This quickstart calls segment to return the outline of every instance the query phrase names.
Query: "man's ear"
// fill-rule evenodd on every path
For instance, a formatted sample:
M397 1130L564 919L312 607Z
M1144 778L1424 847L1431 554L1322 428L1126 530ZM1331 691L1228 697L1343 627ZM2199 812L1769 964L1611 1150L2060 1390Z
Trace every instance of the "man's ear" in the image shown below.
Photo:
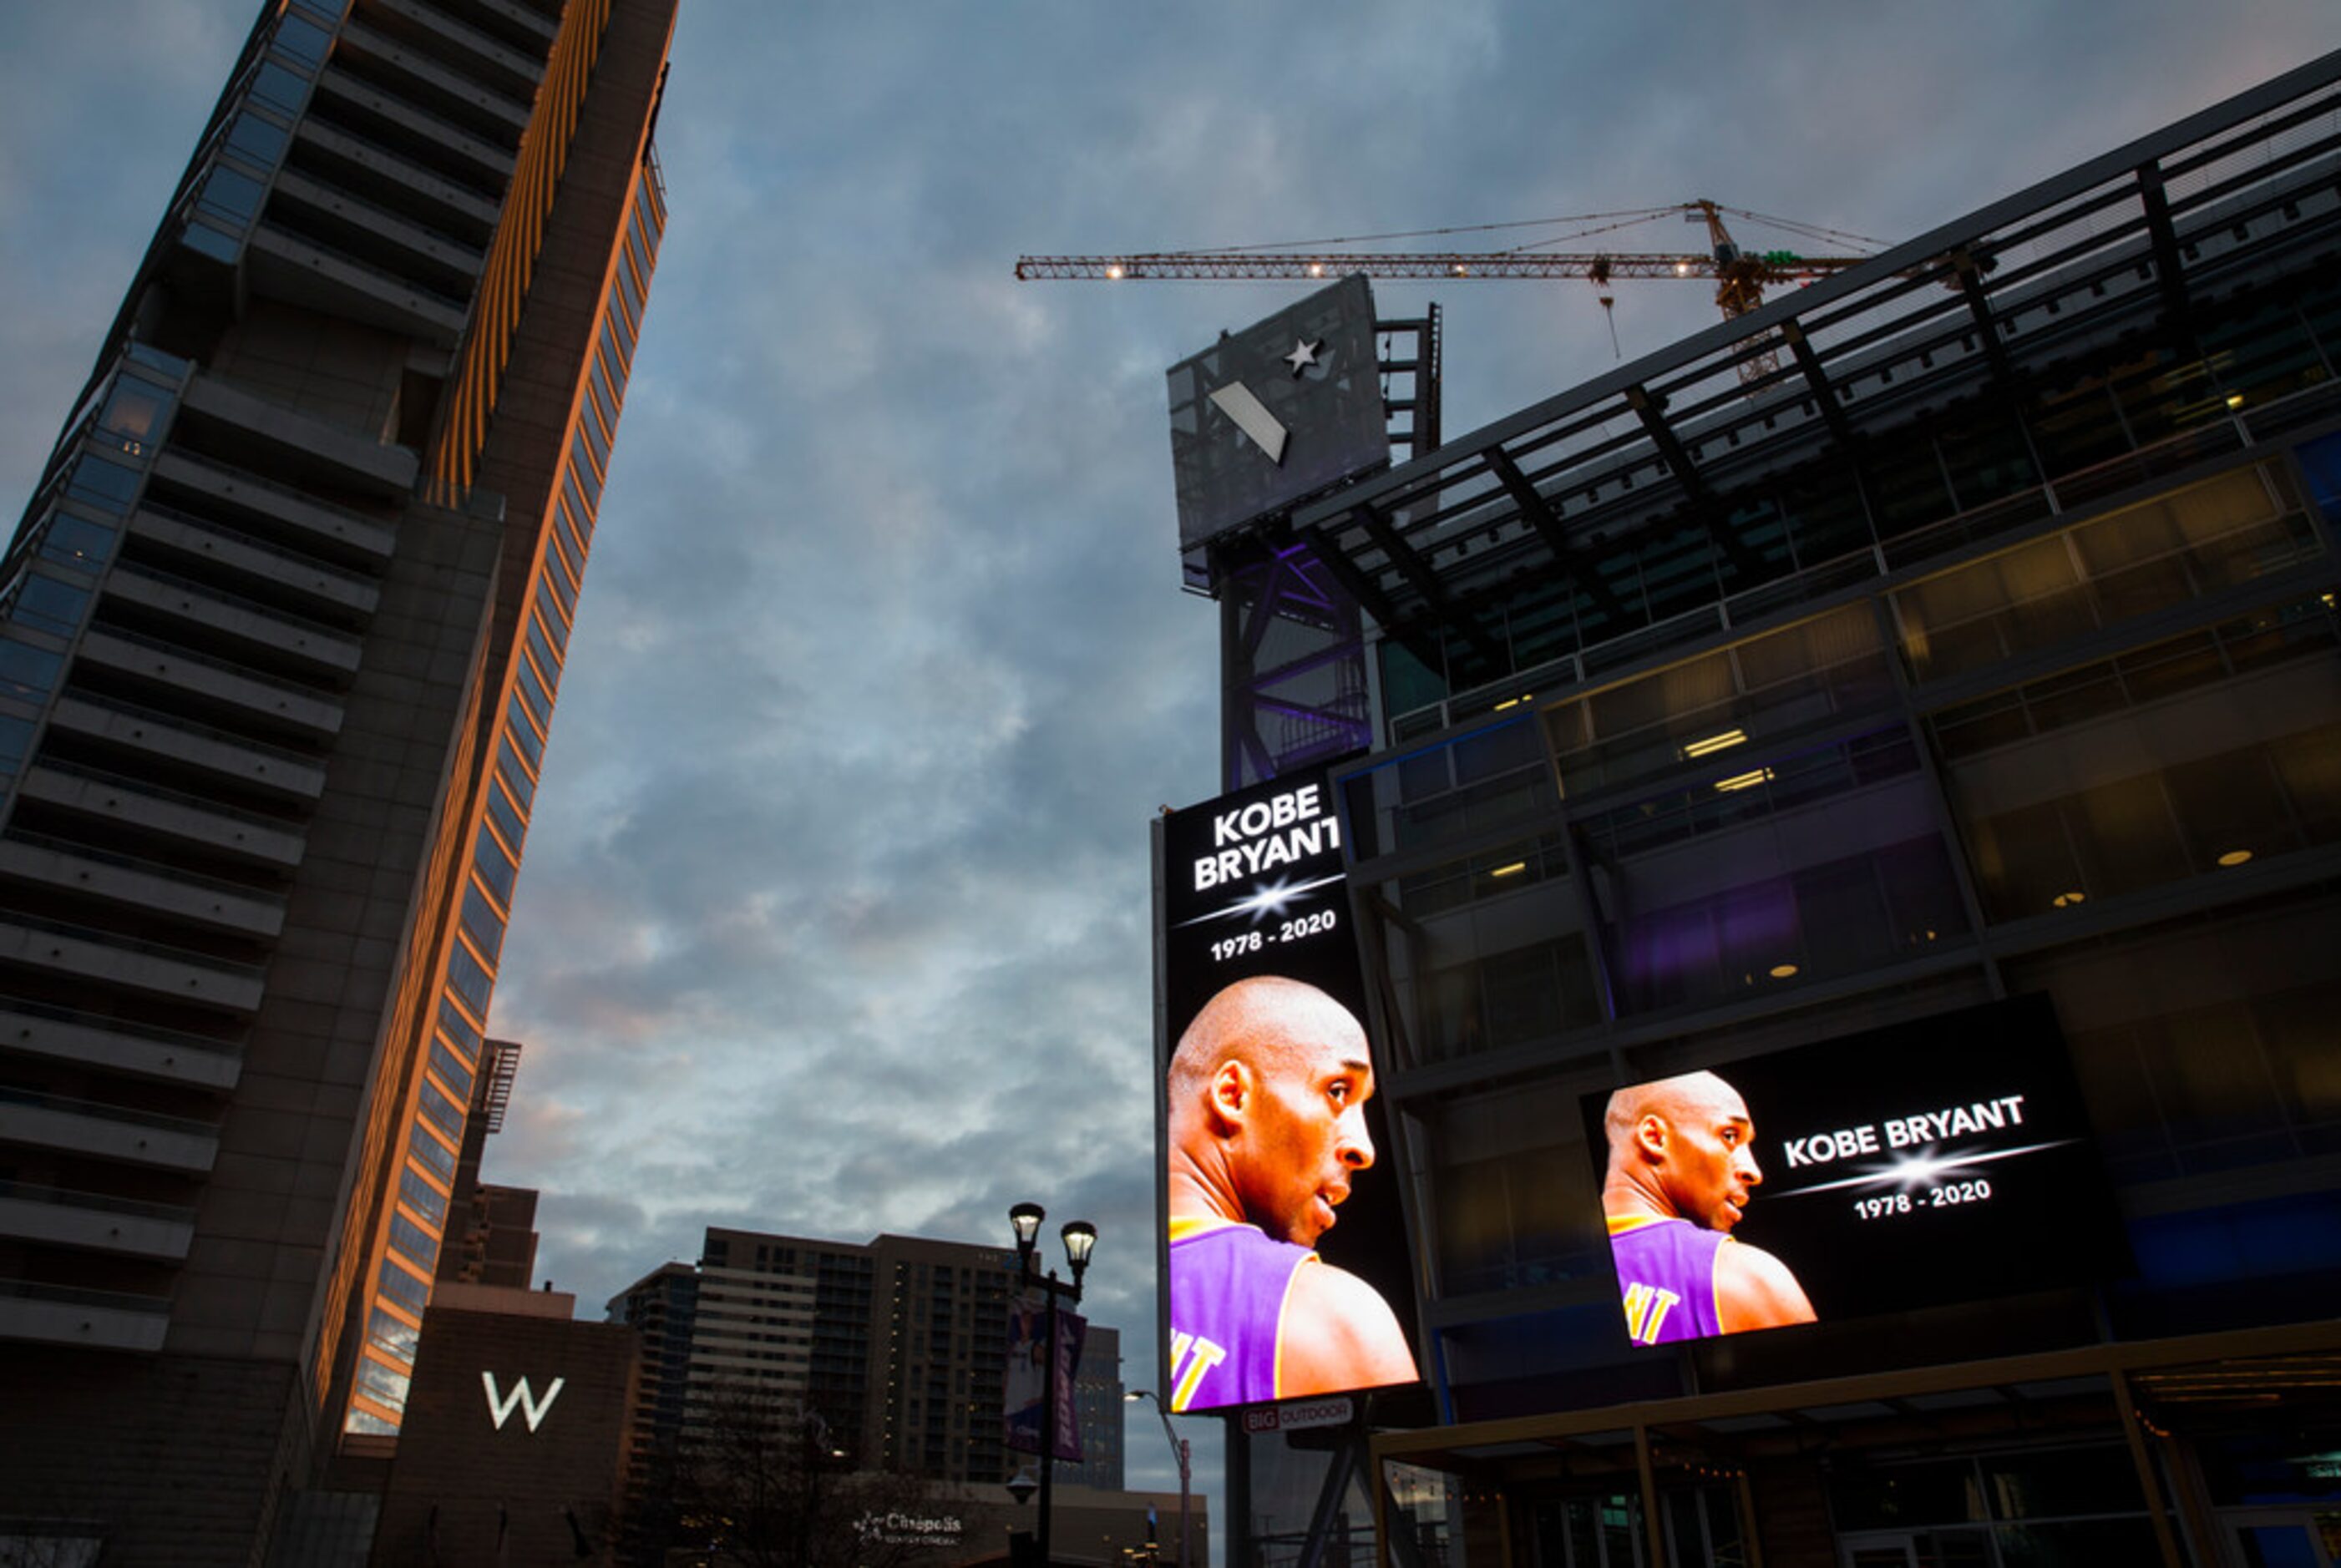
M1233 1058L1222 1061L1214 1070L1208 1083L1205 1099L1215 1134L1230 1136L1241 1128L1257 1085L1250 1065Z
M1634 1143L1639 1151L1653 1161L1663 1160L1666 1156L1670 1130L1666 1121L1655 1113L1646 1113L1634 1126Z

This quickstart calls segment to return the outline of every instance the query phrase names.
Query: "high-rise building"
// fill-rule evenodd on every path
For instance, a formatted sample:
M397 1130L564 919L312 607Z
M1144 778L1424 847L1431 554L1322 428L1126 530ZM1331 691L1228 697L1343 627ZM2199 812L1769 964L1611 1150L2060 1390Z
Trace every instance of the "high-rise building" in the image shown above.
M1106 1492L1121 1492L1124 1484L1125 1386L1122 1381L1120 1330L1094 1323L1087 1327L1074 1381L1074 1395L1083 1457L1078 1464L1061 1462L1057 1483ZM1141 1414L1140 1420L1152 1420L1151 1414Z
M729 1418L742 1399L757 1414L816 1423L823 1455L848 1468L901 1474L940 1484L997 1485L1030 1462L1004 1447L1002 1402L1010 1301L1018 1265L1013 1249L882 1234L866 1245L710 1227L698 1266L665 1264L609 1302L610 1319L634 1325L644 1335L643 1386L634 1446L654 1504L660 1475L701 1426ZM1061 1464L1060 1480L1114 1490L1121 1484L1121 1415L1117 1331L1092 1326L1081 1371L1085 1455L1081 1465Z
M450 1212L496 965L563 659L666 211L651 136L675 7L670 0L274 0L263 6L24 516L0 571L0 1515L126 1563L259 1562L287 1498L322 1479L343 1439L394 1435Z
M1371 1510L1472 1564L2326 1562L2337 1501L2341 1270L2341 55L2330 55L1665 350L1210 543L1215 583L1300 570L1367 610L1370 751L1332 764L1391 1133L1374 1173L1401 1196L1430 1395L1382 1405L1423 1428L1377 1436ZM1608 1238L1653 1223L1604 1201L1646 1191L1671 1136L1611 1091L1708 1068L1748 1095L1729 1134L1760 1156L1760 1178L1679 1232L1768 1246L1805 1302L1730 1308L1694 1264L1631 1263ZM2021 1196L2030 1146L1990 1132L2004 1106L1920 1097L1973 1063L2065 1086L2079 1110L2057 1136L2080 1181ZM1258 754L1317 761L1360 740L1324 710L1287 704ZM1261 1462L1238 1523L1300 1531L1310 1512ZM1795 1256L1778 1238L1827 1220L1847 1244ZM1807 1098L1754 1092L1827 1059ZM1223 596L1232 618L1273 600Z

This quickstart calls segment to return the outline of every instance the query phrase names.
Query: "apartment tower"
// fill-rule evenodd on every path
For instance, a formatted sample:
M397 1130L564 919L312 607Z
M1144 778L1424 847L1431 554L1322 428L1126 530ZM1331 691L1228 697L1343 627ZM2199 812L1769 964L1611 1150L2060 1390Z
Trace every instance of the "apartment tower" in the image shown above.
M0 589L0 1546L46 1561L263 1563L292 1498L326 1487L338 1459L395 1441L480 1072L489 998L574 605L666 211L651 139L675 8L672 0L273 0L263 7L9 547Z

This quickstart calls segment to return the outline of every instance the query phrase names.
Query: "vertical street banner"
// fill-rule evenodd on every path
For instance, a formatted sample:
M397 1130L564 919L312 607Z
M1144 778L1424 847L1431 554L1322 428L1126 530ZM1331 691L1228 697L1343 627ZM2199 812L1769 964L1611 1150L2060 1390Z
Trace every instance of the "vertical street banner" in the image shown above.
M1174 1411L1201 1411L1414 1383L1412 1296L1392 1153L1380 1113L1362 976L1347 891L1340 823L1327 768L1305 769L1169 815L1161 827L1161 1141L1166 1246L1166 1400Z
M1004 1445L1012 1451L1039 1454L1047 1394L1049 1302L1041 1292L1021 1293L1011 1301L1008 1352L1003 1377ZM1078 1463L1083 1456L1079 1428L1076 1378L1087 1327L1085 1317L1060 1308L1056 1313L1055 1337L1057 1380L1053 1447L1056 1459Z

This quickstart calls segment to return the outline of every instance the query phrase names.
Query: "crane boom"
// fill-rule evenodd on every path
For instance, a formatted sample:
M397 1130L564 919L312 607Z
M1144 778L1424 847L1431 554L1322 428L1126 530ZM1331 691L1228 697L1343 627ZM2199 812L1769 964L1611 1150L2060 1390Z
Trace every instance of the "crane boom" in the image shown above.
M1022 281L1136 279L1232 281L1329 278L1361 272L1377 278L1509 280L1549 279L1720 278L1735 268L1748 269L1764 283L1823 278L1868 259L1861 256L1804 256L1784 252L1740 254L1728 263L1703 253L1514 252L1489 253L1371 252L1269 253L1163 252L1116 255L1020 256L1014 276Z

